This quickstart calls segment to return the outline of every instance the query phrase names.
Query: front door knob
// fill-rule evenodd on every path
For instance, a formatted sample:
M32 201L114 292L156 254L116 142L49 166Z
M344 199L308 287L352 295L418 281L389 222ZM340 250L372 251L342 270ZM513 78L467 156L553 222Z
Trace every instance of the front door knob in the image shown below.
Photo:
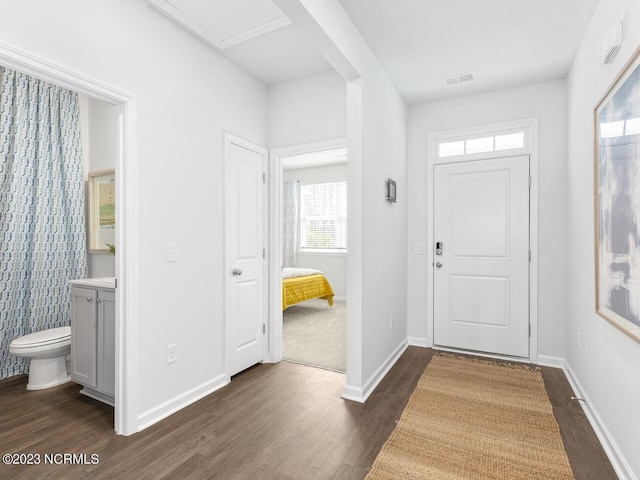
M232 275L235 276L240 276L242 275L242 271L240 269L234 268L232 271Z
M438 268L442 268L442 263L440 262L436 262L435 266Z

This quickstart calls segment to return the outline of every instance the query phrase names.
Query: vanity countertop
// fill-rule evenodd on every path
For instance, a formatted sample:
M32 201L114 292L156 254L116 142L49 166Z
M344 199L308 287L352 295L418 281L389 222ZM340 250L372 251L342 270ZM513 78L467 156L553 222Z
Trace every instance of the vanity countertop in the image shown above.
M69 283L74 286L84 287L103 288L115 288L115 277L102 277L98 278L89 278L85 279L71 280Z

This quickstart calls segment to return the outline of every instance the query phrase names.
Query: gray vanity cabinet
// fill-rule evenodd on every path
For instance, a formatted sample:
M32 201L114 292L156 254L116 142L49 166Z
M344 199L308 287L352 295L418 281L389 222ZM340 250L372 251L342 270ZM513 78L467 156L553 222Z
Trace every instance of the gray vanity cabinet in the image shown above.
M81 393L110 405L114 405L115 377L115 289L109 286L108 279L88 279L72 281L71 296L72 301L71 310L71 378L76 382L83 385Z
M95 388L97 384L96 380L97 376L96 363L97 357L96 353L97 341L97 312L96 308L97 300L97 290L77 287L72 287L71 294L71 379L78 383Z
M97 359L96 363L97 371L97 389L109 395L112 403L115 391L115 295L114 291L98 290L97 327L98 327L97 336Z

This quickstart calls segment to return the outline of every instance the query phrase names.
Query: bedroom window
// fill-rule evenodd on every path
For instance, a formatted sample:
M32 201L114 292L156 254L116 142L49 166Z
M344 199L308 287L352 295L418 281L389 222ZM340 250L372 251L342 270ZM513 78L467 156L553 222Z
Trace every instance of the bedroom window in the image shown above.
M299 234L301 251L319 251L346 252L347 244L347 181L327 183L300 185L300 213Z

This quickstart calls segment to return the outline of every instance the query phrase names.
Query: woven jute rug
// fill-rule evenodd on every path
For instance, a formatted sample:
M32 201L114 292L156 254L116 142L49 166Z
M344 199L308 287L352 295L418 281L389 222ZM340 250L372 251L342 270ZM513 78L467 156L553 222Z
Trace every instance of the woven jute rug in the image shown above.
M432 359L419 381L396 427L384 445L366 478L370 480L391 479L432 479L436 480L489 479L509 480L524 479L574 479L540 371L523 365L505 364L438 353Z

